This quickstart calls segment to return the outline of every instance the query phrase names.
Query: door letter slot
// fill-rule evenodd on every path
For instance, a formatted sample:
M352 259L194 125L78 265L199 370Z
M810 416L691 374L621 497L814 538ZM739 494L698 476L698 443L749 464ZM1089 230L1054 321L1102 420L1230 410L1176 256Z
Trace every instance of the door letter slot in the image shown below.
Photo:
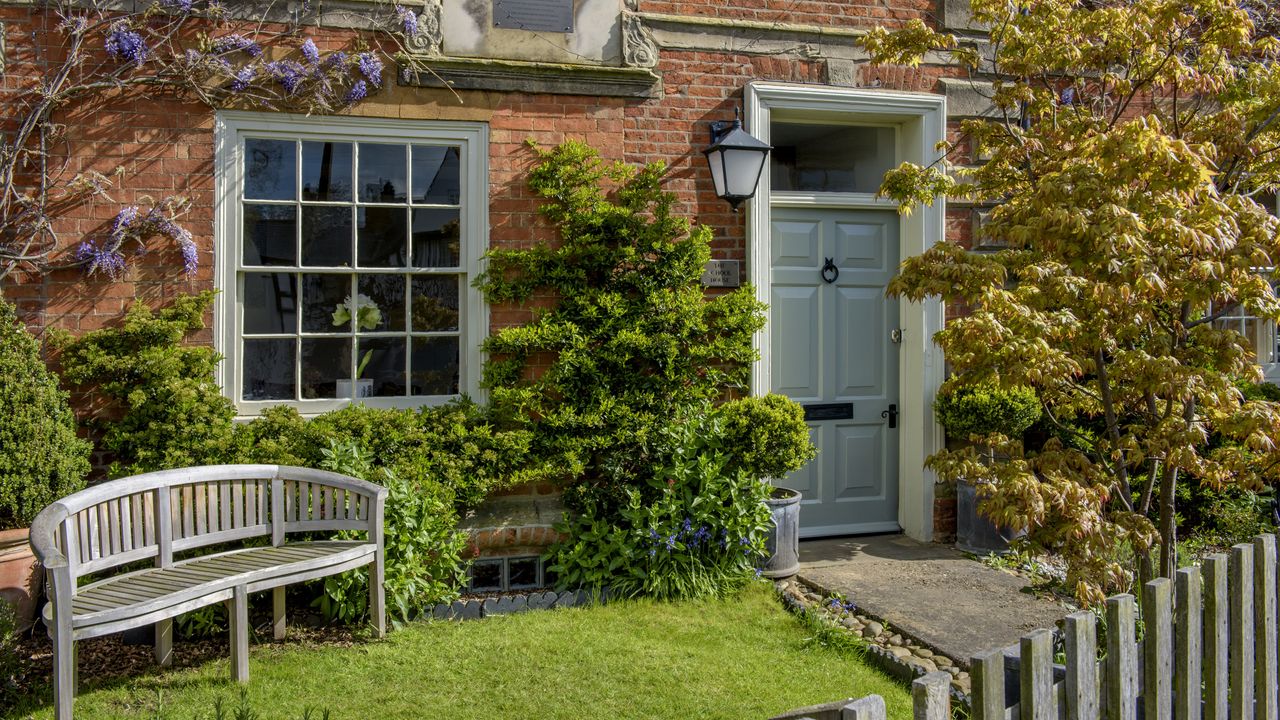
M804 420L808 422L849 419L853 419L853 403L834 403L832 404L812 404L803 406L805 415Z

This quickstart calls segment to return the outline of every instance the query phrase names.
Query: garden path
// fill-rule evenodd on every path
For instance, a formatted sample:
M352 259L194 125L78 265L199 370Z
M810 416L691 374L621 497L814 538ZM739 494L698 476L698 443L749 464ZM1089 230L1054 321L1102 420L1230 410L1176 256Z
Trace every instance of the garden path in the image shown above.
M838 593L857 604L860 611L884 620L903 633L966 666L971 657L980 652L1017 643L1022 634L1037 628L1049 627L1072 610L1063 604L1027 592L1027 579L977 562L951 547L917 541L902 535L878 535L801 541L799 579L827 594Z

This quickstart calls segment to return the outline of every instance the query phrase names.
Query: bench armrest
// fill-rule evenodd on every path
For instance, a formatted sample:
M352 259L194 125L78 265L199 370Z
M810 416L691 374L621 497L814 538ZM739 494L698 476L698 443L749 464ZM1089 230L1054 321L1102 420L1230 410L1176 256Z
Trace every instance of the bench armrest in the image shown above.
M63 551L58 548L57 539L62 524L70 513L62 503L55 502L41 511L32 522L29 533L29 542L36 557L47 570L56 570L68 567L68 560Z

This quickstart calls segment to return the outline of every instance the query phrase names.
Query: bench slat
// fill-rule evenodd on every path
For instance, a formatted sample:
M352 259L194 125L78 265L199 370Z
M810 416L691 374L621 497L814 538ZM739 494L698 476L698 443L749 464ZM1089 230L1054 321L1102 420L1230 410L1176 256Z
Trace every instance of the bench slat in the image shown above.
M245 483L242 481L234 481L231 485L231 519L232 527L237 528L242 527L246 524L244 516L244 489Z
M234 584L263 583L274 577L287 577L363 558L362 563L371 560L374 546L360 541L318 541L311 543L246 549L183 561L170 569L151 568L104 580L84 587L73 601L74 622L77 627L100 624L155 612L163 607L174 606Z

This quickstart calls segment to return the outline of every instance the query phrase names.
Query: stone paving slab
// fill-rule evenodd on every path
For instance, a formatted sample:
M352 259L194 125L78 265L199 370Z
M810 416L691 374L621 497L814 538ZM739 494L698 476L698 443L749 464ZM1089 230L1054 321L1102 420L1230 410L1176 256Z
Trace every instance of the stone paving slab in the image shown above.
M902 535L882 535L802 541L800 545L800 579L828 593L838 592L857 604L863 612L880 618L924 644L967 666L970 658L977 653L1014 644L1023 634L1038 628L1048 628L1072 610L1063 604L1024 592L1026 579L976 562L951 547L919 542Z

